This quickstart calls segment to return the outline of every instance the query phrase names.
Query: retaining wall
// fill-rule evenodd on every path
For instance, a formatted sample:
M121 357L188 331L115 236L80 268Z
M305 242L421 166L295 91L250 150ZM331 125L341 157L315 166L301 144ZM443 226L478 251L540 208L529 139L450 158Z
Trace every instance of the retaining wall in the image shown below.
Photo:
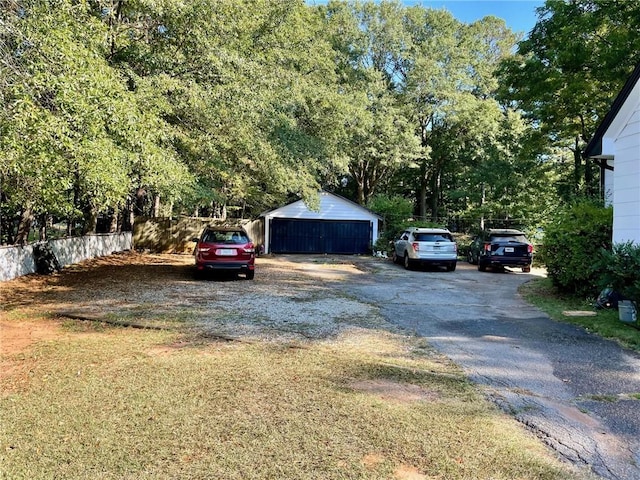
M111 234L98 234L53 240L47 242L56 256L61 266L71 265L91 258L109 255L115 252L129 250L133 248L131 231ZM34 244L23 246L12 246L0 247L0 281L6 281L24 275L37 272L33 252Z

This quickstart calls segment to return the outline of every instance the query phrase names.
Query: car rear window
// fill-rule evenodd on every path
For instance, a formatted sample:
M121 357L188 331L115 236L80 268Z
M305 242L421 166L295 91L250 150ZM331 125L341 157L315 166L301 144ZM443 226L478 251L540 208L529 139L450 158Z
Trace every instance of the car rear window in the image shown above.
M208 243L242 244L249 242L248 238L244 232L240 231L206 231L203 237L203 242Z
M528 241L524 235L492 235L490 240L494 240L502 242L517 242L528 243Z
M450 234L442 233L435 234L433 233L416 233L414 236L415 240L421 242L440 242L444 241L447 242L451 242L454 240Z

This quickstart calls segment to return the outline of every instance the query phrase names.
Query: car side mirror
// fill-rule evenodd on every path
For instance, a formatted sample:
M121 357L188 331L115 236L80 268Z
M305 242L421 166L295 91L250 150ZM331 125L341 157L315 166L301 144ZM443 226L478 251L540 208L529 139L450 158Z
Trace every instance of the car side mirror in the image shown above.
M199 242L199 238L195 237L194 236L191 240L191 241L196 243Z

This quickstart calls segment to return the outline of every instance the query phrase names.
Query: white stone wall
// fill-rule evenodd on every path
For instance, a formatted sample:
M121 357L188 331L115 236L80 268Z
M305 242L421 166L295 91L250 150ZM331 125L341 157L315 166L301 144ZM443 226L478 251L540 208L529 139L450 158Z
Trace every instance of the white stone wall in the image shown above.
M132 249L132 232L125 232L114 234L99 234L48 241L61 266L74 264L91 258L109 255L113 253ZM33 244L22 247L12 246L0 247L0 281L6 281L26 274L35 273L36 267L33 255Z

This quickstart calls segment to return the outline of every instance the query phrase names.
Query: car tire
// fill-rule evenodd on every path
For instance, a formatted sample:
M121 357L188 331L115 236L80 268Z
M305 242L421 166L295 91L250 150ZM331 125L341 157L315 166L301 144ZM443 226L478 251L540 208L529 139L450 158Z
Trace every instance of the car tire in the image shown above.
M468 252L467 259L468 263L470 264L474 264L477 262L474 262L473 254L470 252Z
M529 273L531 271L531 267L530 265L528 266L522 267L522 272L525 273Z
M446 270L450 272L452 272L456 270L456 262L452 262L451 264L447 265Z
M397 255L394 249L392 256L392 260L394 264L400 263Z
M255 270L250 270L246 272L246 279L249 280L253 280L255 275Z
M412 266L411 260L410 259L407 253L405 253L404 258L404 268L407 270L411 270Z

